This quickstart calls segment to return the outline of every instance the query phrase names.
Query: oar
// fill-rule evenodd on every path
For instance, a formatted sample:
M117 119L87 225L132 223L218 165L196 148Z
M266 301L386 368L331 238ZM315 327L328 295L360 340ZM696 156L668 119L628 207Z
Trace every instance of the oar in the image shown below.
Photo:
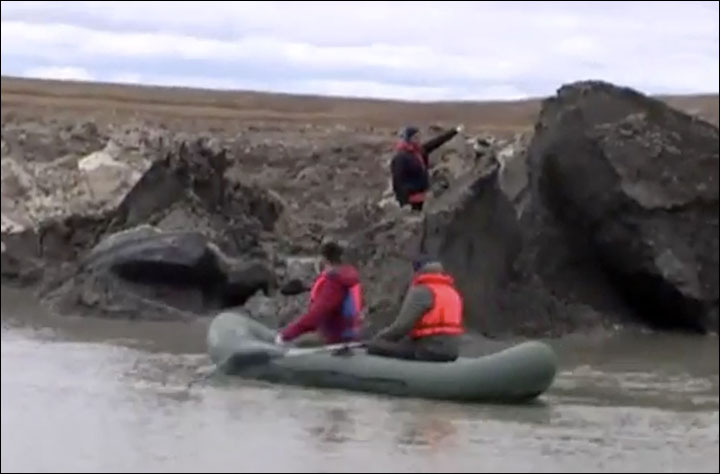
M359 341L358 342L342 343L305 348L290 348L282 355L285 357L294 357L318 353L340 351L363 347L367 346L367 342Z
M242 359L243 365L253 365L261 363L266 363L273 359L283 357L295 357L326 352L345 351L366 346L368 342L362 341L356 342L333 344L307 348L297 348L289 347L283 352L259 352L248 355ZM188 389L193 385L199 382L207 380L222 370L233 357L232 355L220 363L209 373L192 380L188 384Z

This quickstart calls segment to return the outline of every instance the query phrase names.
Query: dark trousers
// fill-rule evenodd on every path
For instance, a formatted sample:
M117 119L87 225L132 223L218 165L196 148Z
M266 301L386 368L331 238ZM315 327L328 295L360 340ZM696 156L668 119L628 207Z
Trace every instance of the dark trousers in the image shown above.
M437 362L451 362L457 359L457 353L444 353L441 351L433 351L423 345L422 341L410 339L403 339L399 341L393 341L378 339L368 343L367 350L368 354L391 358L422 361Z
M412 210L414 211L418 211L418 212L423 210L424 202L420 202L418 203L411 203L410 205Z

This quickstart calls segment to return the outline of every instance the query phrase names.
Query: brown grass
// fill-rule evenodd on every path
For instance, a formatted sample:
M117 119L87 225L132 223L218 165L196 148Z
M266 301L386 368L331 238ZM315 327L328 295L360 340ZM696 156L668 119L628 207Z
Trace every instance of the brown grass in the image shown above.
M36 113L60 112L70 114L90 115L94 119L118 119L128 116L149 116L176 120L252 122L257 123L331 125L365 126L396 129L403 124L412 123L421 125L466 123L469 130L482 130L490 132L514 132L532 127L540 107L540 99L509 102L452 102L418 103L398 101L338 98L254 92L220 91L171 87L160 87L26 79L1 77L1 97L3 120L10 113L26 115ZM688 96L660 97L673 106L718 123L718 94Z

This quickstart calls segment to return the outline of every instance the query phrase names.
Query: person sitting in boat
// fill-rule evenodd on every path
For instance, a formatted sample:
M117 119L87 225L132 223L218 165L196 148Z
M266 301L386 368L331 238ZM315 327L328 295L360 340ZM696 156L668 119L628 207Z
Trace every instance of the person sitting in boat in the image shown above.
M463 324L463 304L461 296L455 287L453 278L446 273L441 263L428 257L421 257L413 262L414 276L396 320L368 343L368 353L388 357L425 361L448 362L456 360L459 355L459 338L464 331Z
M424 205L426 194L430 187L429 160L429 154L447 142L463 130L463 126L459 125L422 144L419 129L413 126L406 127L402 133L402 139L395 147L396 153L391 162L392 187L396 200L401 207L409 204L413 211L421 211Z
M325 242L321 248L321 255L324 268L311 287L308 311L290 323L276 335L275 343L282 344L296 340L301 335L315 331L321 340L306 340L304 345L331 344L355 341L358 337L362 319L362 292L358 272L353 266L342 262L343 249L337 242Z

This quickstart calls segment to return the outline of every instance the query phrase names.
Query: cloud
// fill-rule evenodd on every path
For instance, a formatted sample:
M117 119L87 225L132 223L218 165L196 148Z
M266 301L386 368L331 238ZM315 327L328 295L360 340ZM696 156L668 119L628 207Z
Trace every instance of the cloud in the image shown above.
M102 80L115 83L134 84L142 84L162 86L180 86L226 90L241 90L304 94L313 94L319 91L328 96L355 97L391 98L401 100L421 101L436 100L451 100L456 98L452 88L400 85L369 81L333 80L296 80L292 79L271 83L255 80L239 80L198 76L185 76L179 77L163 75L152 75L118 74ZM510 88L504 89L500 88L491 92L486 98L512 99L523 97L522 93Z
M312 93L320 90L325 94L333 96L352 97L392 98L402 100L425 101L430 97L434 100L439 100L452 98L452 92L449 88L426 86L409 86L370 81L354 81L350 80L338 81L327 80L323 81L312 81L297 82L292 85L292 92L301 93Z
M484 88L479 88L475 91L468 91L463 98L465 100L483 101L502 100L518 100L529 97L527 93L521 89L513 85L495 85Z
M144 82L143 78L140 74L136 73L121 73L110 76L106 79L108 82L126 84L143 84Z
M32 78L40 78L62 80L69 80L90 81L94 79L94 78L86 69L77 67L67 66L51 66L49 67L38 67L29 69L23 72L21 76Z
M394 45L375 43L364 46L319 46L303 42L285 41L270 37L247 37L236 40L220 40L165 33L108 32L60 24L39 25L30 23L3 21L1 30L4 54L28 57L46 61L53 60L68 61L80 58L91 61L105 57L149 59L169 58L188 61L209 60L219 63L279 63L320 72L329 70L350 71L361 68L370 68L381 74L397 71L409 77L421 74L428 80L456 78L473 79L502 79L528 71L537 61L529 54L517 54L512 62L497 54L485 56L482 60L473 56L443 52L427 47Z
M548 94L565 82L590 78L610 80L653 93L718 92L718 2L416 2L409 13L406 2L175 2L2 2L1 49L3 74L22 74L75 66L98 79L124 82L177 81L177 85L226 85L253 84L272 90L382 97L433 99L511 98Z

